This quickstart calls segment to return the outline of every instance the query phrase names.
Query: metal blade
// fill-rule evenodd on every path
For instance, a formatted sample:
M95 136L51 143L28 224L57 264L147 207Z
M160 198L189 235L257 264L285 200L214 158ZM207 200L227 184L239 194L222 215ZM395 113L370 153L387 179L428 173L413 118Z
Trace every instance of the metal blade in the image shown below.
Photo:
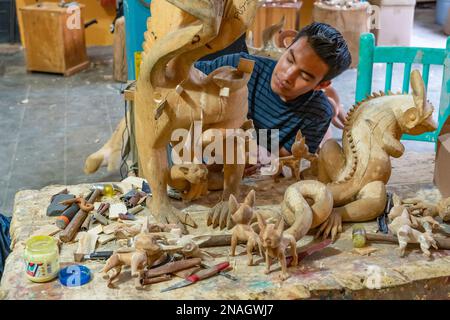
M171 286L161 290L160 292L164 292L168 291L173 290L187 286L191 284L192 284L192 282L187 280L183 280L183 281L177 283Z

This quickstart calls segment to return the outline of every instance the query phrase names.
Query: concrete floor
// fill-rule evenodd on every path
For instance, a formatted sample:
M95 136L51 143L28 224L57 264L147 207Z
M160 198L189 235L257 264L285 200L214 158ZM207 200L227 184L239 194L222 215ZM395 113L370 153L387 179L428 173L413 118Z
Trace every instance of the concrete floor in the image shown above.
M112 71L112 47L88 48L88 54L92 62L91 67L87 70L67 78L49 74L26 72L23 51L18 51L4 45L0 50L0 207L2 214L11 215L15 194L18 190L29 189L38 189L51 184L71 184L120 180L120 174L108 174L105 169L89 177L83 174L84 159L106 142L124 112L124 104L120 91L123 85L114 82L111 77ZM416 10L416 19L412 46L445 47L446 37L434 23L434 8ZM333 82L339 93L347 110L354 103L356 76L356 70L349 70ZM430 99L437 107L442 75L442 68L433 68L430 77ZM377 65L374 77L374 89L381 89L385 70ZM432 151L434 145L412 142L407 142L407 148ZM394 85L401 82L400 78L394 78ZM336 129L333 134L337 137L341 134Z

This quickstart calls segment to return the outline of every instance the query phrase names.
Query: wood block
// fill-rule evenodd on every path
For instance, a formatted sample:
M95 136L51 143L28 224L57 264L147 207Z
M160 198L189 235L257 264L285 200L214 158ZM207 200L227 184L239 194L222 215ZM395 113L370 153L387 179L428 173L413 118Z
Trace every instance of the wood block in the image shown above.
M72 27L69 22L74 21L74 17L77 16L76 12L68 11L66 7L60 7L58 3L42 2L20 8L21 15L23 22L24 40L26 48L27 71L36 71L58 73L68 76L90 66L86 51L84 23L83 15L84 5L79 4L80 9L79 14L79 25Z
M118 203L114 204L111 204L110 208L109 209L109 219L114 220L118 219L120 213L125 214L127 213L127 207L122 203Z
M110 234L106 235L107 234L104 234L100 235L98 240L101 245L102 245L110 241L115 239L116 238L114 234Z
M108 235L109 234L113 234L117 229L123 225L124 225L123 223L115 222L103 227L103 233Z
M98 235L93 233L87 232L80 232L79 234L79 238L78 247L76 253L81 254L89 254L95 251L96 245L98 239Z
M103 232L103 226L100 224L97 225L88 231L90 233L97 234L97 235Z
M285 24L283 29L298 30L300 21L300 10L302 6L302 2L294 1L285 1L277 3L276 1L261 1L261 4L258 8L254 22L250 29L253 35L254 47L262 47L262 35L264 30L273 25L281 22L283 15L285 18Z
M114 42L113 46L114 50L113 61L113 77L115 81L123 82L127 82L128 76L126 55L125 38L125 17L120 17L122 18L117 19L115 23L114 36Z
M332 26L342 33L343 36L346 41L352 57L352 62L351 67L357 67L359 60L359 43L361 34L369 32L369 27L367 22L369 18L368 8L369 4L368 2L364 2L359 5L347 10L337 7L328 6L319 2L314 3L313 18L314 21L328 24Z

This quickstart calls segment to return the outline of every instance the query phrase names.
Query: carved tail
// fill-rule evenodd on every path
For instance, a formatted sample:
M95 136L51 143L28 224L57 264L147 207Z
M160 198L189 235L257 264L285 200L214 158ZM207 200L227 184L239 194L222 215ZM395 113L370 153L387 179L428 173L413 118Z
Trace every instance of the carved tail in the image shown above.
M316 227L325 221L331 213L333 206L333 197L326 185L318 181L310 180L304 180L289 186L285 193L283 202L281 204L281 213L286 223L290 226L285 232L293 236L297 241L303 237L310 229ZM311 207L305 199L306 198L312 199L314 203Z

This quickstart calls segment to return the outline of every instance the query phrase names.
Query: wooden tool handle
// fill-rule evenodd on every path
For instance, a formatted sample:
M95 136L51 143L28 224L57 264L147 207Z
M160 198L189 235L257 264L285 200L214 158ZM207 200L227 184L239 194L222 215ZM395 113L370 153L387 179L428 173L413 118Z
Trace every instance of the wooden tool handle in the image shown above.
M370 241L384 241L394 243L398 243L397 237L396 237L392 235L379 233L373 234L375 233L366 233L366 239Z
M170 280L171 278L171 276L169 275L162 275L162 276L151 278L140 279L140 280L141 285L147 285L161 282Z
M190 268L201 264L201 258L192 258L194 259L190 259L184 260L171 262L159 267L152 269L149 270L144 273L144 277L147 278L155 277L160 275L173 273L182 270Z
M60 234L60 240L64 242L70 242L75 236L75 235L78 231L85 220L88 214L87 212L83 211L80 209L71 221L67 226ZM94 203L96 198L101 194L101 190L97 189L91 194L89 198L88 203L92 204Z
M204 269L200 271L195 274L188 277L187 280L194 282L205 279L217 274L221 271L227 269L229 266L229 262L224 262L219 264L208 269Z
M366 239L370 241L384 241L398 244L398 240L396 236L387 234L379 234L367 233L366 235ZM434 237L434 238L439 249L450 249L450 239L448 239L441 237Z

